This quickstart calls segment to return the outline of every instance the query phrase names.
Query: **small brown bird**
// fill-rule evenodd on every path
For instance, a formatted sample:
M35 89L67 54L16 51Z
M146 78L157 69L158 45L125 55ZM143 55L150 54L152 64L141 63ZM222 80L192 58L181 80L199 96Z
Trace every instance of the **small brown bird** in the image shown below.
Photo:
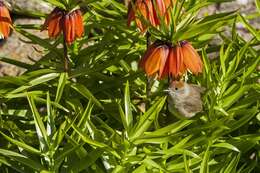
M204 92L205 88L199 86L194 84L189 84L185 82L181 81L173 81L170 85L167 91L169 95L168 100L168 105L169 111L178 117L183 118L189 118L193 117L197 113L202 111L203 107L202 105L201 94L202 93Z

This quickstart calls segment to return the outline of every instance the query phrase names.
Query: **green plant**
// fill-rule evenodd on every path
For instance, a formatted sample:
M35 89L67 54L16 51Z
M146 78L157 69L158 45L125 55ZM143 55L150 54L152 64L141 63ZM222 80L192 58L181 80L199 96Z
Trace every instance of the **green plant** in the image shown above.
M126 24L126 7L120 2L113 0L92 1L88 0L82 0L79 5L86 10L84 15L85 27L85 36L68 47L71 69L69 73L64 72L63 65L63 48L58 47L62 42L62 35L53 41L40 38L29 33L26 29L40 28L40 26L28 26L20 25L14 26L16 31L29 39L33 43L42 46L45 50L44 56L37 62L32 65L9 60L5 57L1 57L1 61L7 62L26 69L25 73L20 76L14 77L5 76L0 78L0 141L0 172L39 172L43 173L52 172L105 172L122 173L131 172L135 173L156 172L205 172L245 173L259 171L259 123L260 119L259 108L260 87L257 81L260 73L256 70L260 60L259 51L259 32L249 24L246 18L235 12L216 14L197 19L195 14L203 7L220 1L207 0L179 2L185 11L176 9L175 14L179 22L175 23L179 29L176 34L169 35L154 28L151 29L151 40L162 39L170 39L174 42L187 39L193 43L199 51L203 60L204 68L202 75L196 77L188 75L188 82L201 84L207 89L203 96L204 107L203 111L191 119L179 119L168 113L166 105L166 96L163 90L168 87L168 80L157 81L152 79L147 79L143 72L138 70L138 61L146 49L146 39L136 31L134 27L128 28ZM254 37L248 42L237 34L235 26L237 21L241 21ZM66 1L48 0L51 4L61 7L74 1ZM222 39L215 44L211 44L212 39L218 36ZM224 32L224 25L230 34Z

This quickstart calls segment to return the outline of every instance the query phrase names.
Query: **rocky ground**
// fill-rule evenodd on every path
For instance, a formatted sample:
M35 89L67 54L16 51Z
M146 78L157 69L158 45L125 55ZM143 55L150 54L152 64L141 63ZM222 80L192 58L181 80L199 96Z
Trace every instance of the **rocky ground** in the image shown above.
M25 38L18 33L14 31L9 38L5 41L0 41L0 58L3 57L9 58L28 63L32 63L40 58L42 53L41 48L37 46L32 44L24 43ZM210 14L221 11L229 11L239 9L242 14L251 14L256 12L256 8L253 0L238 0L232 2L211 6L202 10L201 15ZM47 13L51 11L52 7L45 3L42 3L38 0L7 0L11 5L14 11L21 10ZM0 76L7 75L15 76L21 74L24 70L8 64L0 62ZM14 24L18 25L19 24L42 24L43 20L39 19L25 18L24 17L20 18L19 17L13 20ZM237 26L243 36L249 39L249 35L242 25L238 24ZM28 30L36 35L46 38L48 33L44 32L41 32L37 30ZM250 21L254 26L260 29L260 16L258 18Z

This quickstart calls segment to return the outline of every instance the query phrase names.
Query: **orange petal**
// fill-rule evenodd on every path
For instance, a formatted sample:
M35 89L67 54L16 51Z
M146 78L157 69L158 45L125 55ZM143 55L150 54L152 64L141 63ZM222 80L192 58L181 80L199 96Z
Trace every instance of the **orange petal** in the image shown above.
M169 47L167 45L163 45L161 48L160 64L159 74L159 78L161 78L165 68L166 68L167 70L168 66L166 63L168 58L169 52Z
M202 72L202 63L199 55L196 51L190 44L190 43L187 42L182 45L182 51L184 59L184 63L185 65L192 73L197 74Z
M0 2L0 31L2 36L3 34L4 38L7 38L9 36L10 30L10 29L12 22L8 9L5 7L3 2Z
M178 74L179 70L179 66L177 62L177 56L178 58L176 48L171 48L169 55L169 74L172 76L176 77Z
M144 70L145 68L145 64L150 55L151 55L157 46L155 42L154 44L150 45L144 55L141 59L139 63L139 67L143 68Z
M62 10L57 7L55 8L54 8L50 14L49 14L45 20L44 24L42 26L41 31L42 31L48 28L49 23L52 19L53 20L54 17L58 15L57 14L61 12Z
M155 49L147 59L147 60L144 65L146 74L149 76L150 76L159 71L160 67L160 50L161 52L160 48L155 48Z
M64 37L67 43L70 44L72 42L71 37L71 26L70 19L69 15L65 15L64 18L64 27L63 25L64 31L64 35L65 33Z
M178 45L176 50L177 52L177 64L179 64L178 70L179 68L178 72L179 77L180 76L186 72L186 67L184 63L184 57L182 52L182 48L179 46Z
M170 73L169 70L169 54L168 57L165 63L165 65L162 73L159 77L159 79L161 79L165 77L168 77Z
M159 46L158 48L157 46L147 59L144 65L146 74L149 76L153 75L154 73L159 72L161 74L162 74L165 63L167 59L168 54L168 50L166 46Z
M48 29L48 33L49 37L54 38L55 38L60 34L62 26L61 27L62 23L61 20L64 12L63 10L58 8L57 6L50 14L46 19L43 25L41 30L43 30Z
M62 14L57 14L52 18L53 19L49 21L48 26L48 33L49 37L54 38L55 38L60 34L61 30L61 24Z
M141 1L143 0L139 1L137 0L136 3L136 11L137 9L136 14L137 12L135 19L137 26L141 31L141 32L145 32L145 30L147 29L147 25L146 27L142 22L143 18L144 20L148 20L149 16L147 8L148 10L148 8L145 2ZM137 15L141 15L140 17Z
M75 29L76 37L82 37L84 33L84 30L83 19L81 11L78 9L79 10L75 10L75 27L76 25Z
M71 28L70 37L70 43L72 43L75 39L76 34L75 33L75 26L76 28L75 21L76 23L74 13L71 13L69 16Z
M146 0L147 10L148 14L148 18L146 19L149 19L149 23L150 22L152 26L156 26L155 18L154 13L154 8L151 0Z
M155 11L159 13L156 15L155 16L156 20L156 24L159 25L160 25L160 20L161 18L164 19L165 24L167 25L171 22L170 21L169 9L171 5L171 0L156 0L156 4L155 9L156 9Z

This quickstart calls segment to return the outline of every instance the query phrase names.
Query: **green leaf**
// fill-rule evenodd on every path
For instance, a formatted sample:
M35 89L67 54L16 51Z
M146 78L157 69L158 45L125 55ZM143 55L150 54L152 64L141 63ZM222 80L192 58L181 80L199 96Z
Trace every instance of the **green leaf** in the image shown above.
M230 162L226 168L223 173L235 173L236 172L237 173L237 167L239 163L240 159L240 154L237 156L233 157L233 158Z
M39 113L37 109L34 101L34 97L30 95L27 96L27 97L31 110L33 114L34 122L36 129L37 134L41 145L41 149L44 151L47 151L49 147L48 138L47 132L44 126L44 124Z
M54 6L59 7L65 10L66 10L66 6L62 3L56 0L43 0L53 5Z
M203 159L200 166L200 173L209 173L209 167L208 163L210 155L210 144L209 144L204 154Z
M242 22L247 29L255 36L258 41L260 41L260 33L258 32L257 31L257 30L250 25L242 15L238 14L239 17Z
M224 143L219 143L212 145L212 147L216 147L225 148L238 152L240 152L239 149L232 145L228 143L222 142Z
M68 75L67 73L61 73L60 76L58 84L57 89L55 100L55 102L59 103L63 93L63 91L67 81Z
M40 151L30 146L23 142L19 141L16 140L6 135L2 132L0 132L8 141L18 146L19 147L20 147L32 153L40 155L41 153Z
M37 171L45 170L44 169L44 167L39 163L32 159L31 159L28 157L12 151L3 149L0 149L0 154L5 156L11 159L15 160L20 163L25 165Z
M46 100L47 106L47 134L48 136L52 136L54 133L56 129L55 124L54 115L53 115L54 113L51 106L51 102L49 92L47 92L47 100L46 98L47 102Z
M87 143L96 147L103 148L115 156L119 158L120 158L120 157L115 150L110 147L107 145L103 143L93 140L83 132L82 131L81 129L80 129L73 123L67 118L68 122L72 124L72 128L74 129L76 133L78 133L82 140Z
M71 87L76 91L86 98L93 101L99 108L104 109L104 108L101 103L100 103L98 99L96 99L94 95L83 85L78 83L74 83L76 84L72 84Z
M30 88L37 85L42 84L43 84L58 77L60 75L57 73L48 73L50 74L46 74L36 78L30 81L29 81L27 85L24 85L16 89L9 93L12 94L13 94L21 92Z
M130 140L133 140L139 137L140 136L147 130L154 120L156 116L156 114L158 114L162 108L165 102L166 98L167 97L163 97L158 100L158 101L153 104L151 108L140 117L140 119L136 125L131 132L129 136Z
M125 118L124 118L125 120L123 122L125 121L126 122L126 126L127 128L126 129L129 133L129 129L131 129L133 121L133 117L131 107L131 101L129 87L129 82L127 81L125 88L124 96L125 110Z
M4 57L0 57L0 61L14 65L18 67L24 68L25 69L29 69L33 67L32 65L22 62L12 59Z
M255 3L259 13L260 13L260 0L255 0Z

